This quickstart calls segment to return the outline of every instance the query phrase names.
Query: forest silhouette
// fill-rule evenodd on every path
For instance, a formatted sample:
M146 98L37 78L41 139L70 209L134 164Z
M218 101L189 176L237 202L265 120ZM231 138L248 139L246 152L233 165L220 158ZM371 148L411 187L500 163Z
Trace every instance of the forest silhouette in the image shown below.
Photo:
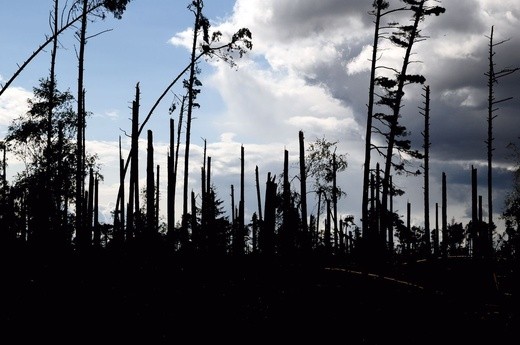
M194 20L190 61L170 83L147 114L141 112L139 84L135 85L135 95L132 105L131 148L126 158L120 146L120 182L112 224L99 222L99 184L103 177L95 154L85 150L85 133L89 116L83 68L89 22L111 16L122 19L130 0L77 0L67 4L56 0L50 15L53 31L2 87L0 97L34 57L51 46L51 72L34 87L28 111L14 119L0 145L0 260L3 288L0 311L5 336L20 342L37 340L110 342L141 341L152 343L211 340L244 341L342 341L358 344L416 344L488 342L500 344L518 337L520 225L520 153L516 162L515 181L505 205L506 233L498 233L492 218L492 198L488 202L488 222L483 220L482 196L477 194L477 168L470 169L472 220L466 225L447 218L446 174L442 176L442 203L435 205L435 216L430 217L429 190L429 156L430 92L426 77L408 72L414 44L424 39L420 29L423 22L444 14L445 8L424 0L373 1L374 39L368 101L361 226L356 225L354 216L340 216L338 202L346 193L337 183L337 175L347 168L347 155L336 152L338 143L322 138L306 144L303 130L299 132L299 189L290 188L288 151L284 150L284 164L280 172L269 172L264 182L255 166L256 210L249 220L245 218L245 146L240 147L241 172L235 201L235 186L231 185L231 215L227 215L212 180L212 162L205 145L200 177L201 191L189 191L190 140L193 111L201 106L197 98L202 90L199 61L204 58L221 60L232 66L253 48L253 35L248 28L239 28L230 38L212 29L201 0L190 1L187 8ZM164 178L154 159L153 132L145 127L155 110L176 83L182 83L185 92L170 109L168 160ZM394 174L424 175L424 227L410 225L410 203L404 220L393 209L393 200L406 193L391 182ZM55 73L56 55L60 34L74 27L78 41L78 86L76 95L58 89ZM411 85L423 86L424 143L421 150L414 148L400 119L405 89ZM489 38L488 103L488 195L492 194L493 124L497 104L509 100L493 98L498 79L514 74L519 68L496 69L493 61L495 45L492 27ZM386 66L386 75L378 72L378 41L386 37L404 52L399 66ZM139 140L146 132L146 186L139 185ZM8 182L7 152L27 162L25 169ZM167 221L162 221L159 211L159 180L167 180ZM386 15L402 11L411 24L383 24ZM312 191L318 198L317 214L307 214L307 195ZM423 162L421 172L408 163L413 159ZM379 135L386 144L377 147L372 136ZM65 9L70 13L66 22L58 20ZM182 187L182 200L176 200L177 184ZM374 164L376 154L384 162Z

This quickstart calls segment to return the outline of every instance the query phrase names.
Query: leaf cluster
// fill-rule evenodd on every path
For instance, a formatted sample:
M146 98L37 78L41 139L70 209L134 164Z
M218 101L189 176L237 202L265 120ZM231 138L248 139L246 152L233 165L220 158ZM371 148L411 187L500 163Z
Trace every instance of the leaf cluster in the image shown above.
M51 104L54 109L53 113L52 134L51 142L54 149L58 144L59 138L58 136L59 132L57 127L61 126L63 135L65 150L75 136L76 128L77 116L73 109L73 105L74 97L68 92L61 92L58 90L54 90L52 100L50 99L51 89L51 82L47 79L41 79L39 87L33 88L34 98L28 100L29 110L27 113L19 115L9 126L6 136L6 141L9 145L10 150L25 160L28 158L32 162L36 163L45 158L43 154L46 150L46 142L48 134L49 123L48 114Z
M336 170L336 174L345 170L348 166L346 156L345 154L336 154L337 142L333 142L329 141L324 138L318 138L315 142L311 143L307 149L306 162L307 176L313 177L313 187L318 193L322 193L327 197L331 197L333 192L332 184L334 173L334 157L335 155ZM336 192L339 198L345 194L337 185Z

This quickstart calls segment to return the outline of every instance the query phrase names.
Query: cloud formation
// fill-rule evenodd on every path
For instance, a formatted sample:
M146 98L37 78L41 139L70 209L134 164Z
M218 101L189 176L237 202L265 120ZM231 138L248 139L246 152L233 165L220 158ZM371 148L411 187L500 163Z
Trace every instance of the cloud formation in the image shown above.
M367 2L326 0L318 2L305 0L286 2L270 0L237 0L232 17L216 27L223 31L238 27L249 27L253 33L254 51L240 63L238 73L218 64L207 85L219 91L228 109L218 118L218 131L230 130L242 142L277 143L295 146L297 129L305 130L307 138L324 136L333 141L338 139L341 149L349 154L350 166L342 180L351 197L348 208L359 211L361 176L363 142L368 94L368 80L373 30L372 17L367 14L371 9ZM520 3L513 1L498 4L489 0L444 0L441 4L447 12L439 17L427 18L422 24L422 34L429 38L415 45L412 73L422 73L431 87L432 199L439 199L440 175L444 170L467 189L470 182L468 168L472 164L482 166L480 173L484 176L486 163L487 93L488 45L491 26L495 25L495 42L512 38L496 48L495 62L498 68L512 66L520 59L520 39L516 38L520 15ZM518 98L501 105L494 123L496 213L499 213L507 186L503 167L509 166L507 144L518 139L516 113ZM414 147L421 149L424 120L419 114L423 91L420 86L408 86L401 119L410 131ZM520 77L515 75L496 85L496 99L512 97L520 87ZM421 206L422 177L404 179L400 181L407 193L404 198L414 199ZM393 67L399 66L403 52L384 43L380 62ZM467 194L456 194L457 182L452 182L452 208L463 221ZM421 208L416 207L416 218L420 220Z
M240 146L244 145L247 180L246 212L250 215L257 207L254 188L254 167L259 166L262 182L268 171L279 176L283 168L283 150L290 150L290 176L297 176L298 131L303 129L307 145L319 137L338 142L338 152L347 154L349 166L340 177L341 187L348 193L339 206L343 213L354 214L359 225L364 142L371 50L373 39L373 18L369 14L371 1L320 0L236 0L231 16L211 23L227 37L243 26L249 28L253 35L253 50L237 61L237 70L217 60L202 65L201 108L196 110L192 133L190 189L198 190L203 150L201 138L208 138L207 154L212 157L215 186L228 209L230 184L239 184ZM440 178L443 171L448 175L449 214L466 223L471 165L479 168L479 193L485 194L487 107L488 36L494 24L496 42L506 41L496 48L496 69L518 66L520 59L520 38L517 33L520 22L520 2L516 0L442 0L446 13L421 22L422 34L428 38L415 46L411 72L423 74L431 88L431 206L440 201ZM500 105L494 122L495 208L497 219L509 181L508 168L511 164L507 143L518 140L520 74L508 77L496 85L496 99L515 97ZM103 195L114 202L118 178L118 142L111 142L118 133L111 123L125 119L124 129L129 129L129 109L111 108L119 105L103 105L97 113L103 122L94 141L87 133L88 149L99 154L106 179L101 187ZM422 105L422 87L410 85L406 90L401 121L409 129L413 147L421 150L424 121L417 108ZM0 126L7 126L14 117L26 111L26 100L32 93L22 88L12 87L0 98ZM403 212L407 201L413 202L413 219L422 224L422 177L401 177L395 180L407 193L397 201L396 208ZM167 145L165 138L164 119L157 115L148 126L156 125L156 160L165 175ZM399 66L403 53L383 39L378 63L393 67ZM168 44L190 50L192 28L181 28L168 40ZM141 74L151 73L150 61L132 61ZM154 63L161 54L148 54L155 41L143 39L148 44L144 50ZM147 106L146 97L155 92L143 82L143 112ZM131 88L121 105L126 108L133 95ZM398 17L404 25L409 21L401 12ZM140 153L144 163L145 145L143 140ZM111 136L106 142L99 138L106 132ZM217 105L202 102L207 99L219 101ZM391 7L401 6L399 1L391 0ZM128 153L129 144L125 139L123 150ZM161 182L161 193L165 197L165 184ZM164 36L160 44L167 45Z
M32 98L32 93L20 87L9 87L5 92L0 99L0 126L8 126L14 118L16 118L20 115L26 113L28 109L27 103L27 99Z

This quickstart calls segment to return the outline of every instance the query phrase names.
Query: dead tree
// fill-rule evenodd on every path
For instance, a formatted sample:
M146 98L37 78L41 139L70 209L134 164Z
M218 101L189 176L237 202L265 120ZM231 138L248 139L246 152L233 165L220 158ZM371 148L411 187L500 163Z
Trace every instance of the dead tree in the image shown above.
M384 0L376 0L373 4L374 10L370 13L375 17L374 26L374 38L372 50L371 69L369 89L369 99L367 107L367 119L365 141L365 156L363 172L362 217L362 232L364 237L368 235L369 218L368 214L370 173L371 152L372 148L371 140L373 128L372 122L373 122L375 83L376 64L377 62L378 44L380 37L380 25L381 17L384 15L383 10L388 9L388 2Z
M159 186L160 182L160 167L158 164L156 167L156 171L155 198L155 219L154 217L155 222L154 231L156 234L159 230L159 212L160 192Z
M94 197L93 220L93 244L94 248L100 248L101 246L101 231L99 221L99 177L98 179L97 173L95 178L94 185Z
M260 223L263 221L262 210L261 199L260 186L259 179L258 166L256 166L255 169L255 176L256 188L258 207L258 214L257 216Z
M85 53L87 20L88 0L83 0L81 15L81 20L79 36L78 66L77 101L77 140L76 163L76 229L78 236L79 248L88 246L87 232L89 227L85 228L83 208L84 182L85 167L84 154L85 116L85 107L84 103L85 99L84 80L84 59Z
M289 178L289 154L288 150L284 150L284 163L283 178L282 201L282 226L279 232L280 244L280 251L284 254L288 254L292 251L293 247L294 239L292 228L294 225L290 223L290 218L291 196Z
M147 158L146 173L147 171L146 180L146 237L150 238L152 236L153 230L155 223L155 205L154 198L155 194L154 167L154 158L153 137L153 133L150 129L147 132Z
M442 208L441 212L442 226L442 245L441 252L443 257L446 257L448 253L448 245L447 222L447 192L446 179L446 175L443 171L442 176Z
M495 53L494 48L499 45L508 41L507 39L499 42L493 42L494 28L492 25L488 44L489 52L488 63L489 61L489 69L487 73L485 73L488 79L487 85L488 87L488 112L487 116L488 128L487 139L485 142L487 146L488 174L487 178L488 190L488 236L485 247L486 255L492 255L493 245L493 233L495 226L493 220L493 198L492 194L493 184L492 172L493 145L494 138L493 135L493 120L497 117L496 112L499 109L494 107L500 103L510 100L512 97L505 98L499 100L495 99L495 93L494 86L502 78L512 74L519 70L519 68L505 68L499 71L495 71L494 57Z
M121 137L119 137L119 153L120 185L119 189L120 201L118 207L120 208L119 213L116 206L116 212L115 216L118 217L119 215L119 226L114 225L114 240L116 240L116 243L121 243L124 241L125 227L125 194L124 190L125 188L124 184L125 180L124 167L124 160L122 156Z
M336 155L337 154L333 153L332 158L332 193L333 223L334 245L334 250L337 251L338 249L338 221L337 202L338 198L337 179L337 172Z
M423 146L424 150L424 167L423 165L424 173L424 223L425 231L424 235L425 239L425 250L427 255L431 254L430 228L429 193L429 152L431 144L430 141L430 86L425 86L424 90L425 92L424 97L425 99L424 104L424 108L419 108L422 110L421 114L423 115L425 120L424 125L424 132L422 133L424 140Z
M240 189L239 213L239 254L243 254L245 247L245 235L246 237L245 228L245 161L244 148L245 147L241 146L241 166Z
M264 211L265 209L264 223L262 224L261 231L259 235L259 240L260 250L262 254L269 256L275 254L275 235L276 213L276 195L277 185L275 181L276 180L276 176L271 177L270 171L267 176L266 188L265 195L265 204Z
M169 146L167 160L167 231L169 236L173 235L174 228L175 224L174 193L174 181L173 183L174 175L174 141L175 137L174 130L174 120L170 118L169 125Z
M398 139L406 133L406 128L399 123L405 86L412 83L423 83L425 79L422 75L412 75L408 74L408 68L413 61L411 61L412 49L415 43L425 39L420 34L419 24L424 20L425 16L433 14L438 15L444 12L444 8L437 6L430 7L426 5L426 0L414 1L416 0L402 0L409 5L409 10L413 12L413 20L412 25L398 26L398 31L389 38L396 46L404 48L405 52L400 70L395 70L395 78L393 79L382 77L378 79L378 84L386 90L387 95L382 97L379 103L390 107L390 115L381 114L380 117L384 122L388 128L388 132L384 134L386 142L386 153L383 154L385 161L383 172L382 187L382 228L387 231L389 222L388 215L388 197L390 189L389 180L393 168L402 171L407 171L404 165L405 162L397 163L393 162L394 150L405 152L415 158L420 158L420 153L411 149L409 140L400 140Z
M129 189L129 199L127 211L127 226L126 228L127 232L126 236L127 240L134 237L136 230L136 224L135 215L139 208L139 189L138 182L139 176L138 168L139 170L138 153L138 140L139 132L138 134L139 122L139 102L140 94L139 83L137 83L136 88L135 98L132 104L132 124L130 156L131 158Z
M310 238L308 229L307 218L307 196L306 177L307 173L306 171L305 156L304 135L303 131L299 131L299 154L300 176L300 184L301 206L301 215L302 227L304 243L304 247L310 247Z

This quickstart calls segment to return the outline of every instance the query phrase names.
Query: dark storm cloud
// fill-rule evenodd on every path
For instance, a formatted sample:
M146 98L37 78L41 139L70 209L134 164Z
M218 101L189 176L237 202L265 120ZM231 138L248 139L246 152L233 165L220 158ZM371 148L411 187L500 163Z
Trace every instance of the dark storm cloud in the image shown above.
M426 83L431 86L431 120L432 156L438 159L467 161L476 160L486 160L486 152L488 101L487 77L485 75L489 70L488 51L489 39L485 37L491 27L484 28L474 7L468 8L469 14L474 14L467 25L458 24L451 26L449 21L442 25L433 20L429 29L436 28L435 38L430 46L427 40L418 50L418 55L424 57L422 69L424 75L427 79ZM494 163L508 163L506 145L517 137L518 109L520 105L520 72L501 79L495 86L495 100L513 97L513 99L495 106L497 116L493 121ZM512 39L496 47L494 59L496 71L513 66L520 61L520 40ZM424 128L422 120L413 115L403 116L403 122L412 132L413 142L422 145L420 133ZM459 36L461 31L472 41L465 51L456 45L464 45L464 36ZM442 45L446 50L453 49L457 52L451 55L448 51L439 51L440 40L445 40L450 43ZM416 111L407 106L402 112L412 114ZM449 32L454 30L459 31L455 38ZM455 6L460 11L463 7L459 4ZM420 105L412 103L412 108ZM500 38L509 33L505 32ZM443 32L448 32L445 37Z
M428 25L428 29L432 31L442 31L447 32L451 31L468 34L481 31L485 27L485 23L480 17L481 5L478 1L472 0L444 0L439 4L446 9L446 12L433 21Z
M427 17L421 24L422 34L428 38L414 46L413 60L420 61L411 65L409 72L423 74L431 88L431 178L432 202L439 201L441 173L445 171L448 177L449 201L453 207L449 213L456 216L455 209L464 211L468 202L471 165L479 166L479 193L486 191L486 183L481 181L486 175L487 99L488 41L491 25L495 25L495 40L512 39L496 47L495 63L498 69L518 64L520 60L520 38L516 37L518 29L519 5L511 0L505 0L503 7L490 0L444 0L439 3L447 9L445 14ZM373 17L367 14L372 8L372 1L309 0L281 1L268 0L250 2L265 11L255 17L257 38L267 63L277 73L287 73L290 78L301 78L306 85L325 90L327 95L341 102L345 109L345 117L353 117L361 129L356 142L352 141L346 149L350 155L361 161L368 98L370 57L369 53L373 38ZM519 137L517 111L520 106L520 73L502 80L496 86L496 99L516 97L501 105L494 123L494 180L497 211L509 186L508 172L502 169L508 155L507 144ZM423 145L421 133L424 129L424 121L418 112L423 100L421 86L409 85L406 89L402 112L402 122L411 133L410 137L414 148L421 150ZM408 198L420 200L421 178L404 178L401 183L407 194L401 201ZM382 58L379 62L399 69L404 49L392 49L381 50ZM410 13L402 12L394 17L385 17L384 24L398 17L400 24L409 24ZM308 111L300 111L311 117L322 105L318 103L309 107ZM402 2L395 0L389 2L392 9L401 6ZM361 181L353 182L350 174L348 184L360 185ZM381 141L382 137L375 135L374 140ZM374 152L374 161L381 158ZM350 193L355 196L360 191L354 190ZM413 162L415 167L419 167L421 162ZM428 0L429 5L439 4ZM358 165L351 169L361 169Z
M414 58L423 62L417 67L412 65L411 70L421 70L432 90L431 117L432 157L444 160L469 161L486 161L487 119L487 79L485 74L488 68L488 39L486 35L490 29L482 19L480 3L469 1L446 1L440 4L446 8L446 13L438 17L433 16L426 19L424 33L431 37L427 40L417 44ZM364 126L365 120L368 84L368 73L348 74L343 61L348 61L359 54L363 46L371 43L371 37L367 35L364 41L347 41L336 49L342 52L335 61L313 65L308 72L307 80L309 84L321 84L333 96L352 108L359 124ZM276 18L293 18L285 23L300 28L302 32L315 30L310 23L330 23L330 17L350 15L358 11L368 20L367 25L371 25L372 17L367 14L371 7L365 3L346 6L338 1L330 1L322 5L301 2L290 4L276 5L280 11ZM515 119L515 110L518 100L503 103L494 124L495 162L504 162L506 154L505 146L516 136L516 127L510 125ZM422 145L421 133L424 129L423 119L418 113L422 101L422 97L415 101L408 99L404 103L402 123L411 131L411 139L415 148L421 149ZM495 58L498 68L512 66L515 61L519 61L517 44L511 40L496 48L497 54ZM512 77L502 80L495 88L497 100L515 95L514 91L520 89L520 79ZM410 85L405 91L410 95L420 96L421 89ZM474 41L467 44L466 51L458 46L470 39ZM440 50L441 43L446 50Z
M362 1L348 1L347 3L343 0L314 1L302 0L294 0L292 1L273 1L273 20L272 24L280 28L280 36L293 39L298 36L302 37L330 32L331 25L338 25L342 22L346 22L355 18L364 22L369 26L370 18L364 14L370 9L371 3Z

